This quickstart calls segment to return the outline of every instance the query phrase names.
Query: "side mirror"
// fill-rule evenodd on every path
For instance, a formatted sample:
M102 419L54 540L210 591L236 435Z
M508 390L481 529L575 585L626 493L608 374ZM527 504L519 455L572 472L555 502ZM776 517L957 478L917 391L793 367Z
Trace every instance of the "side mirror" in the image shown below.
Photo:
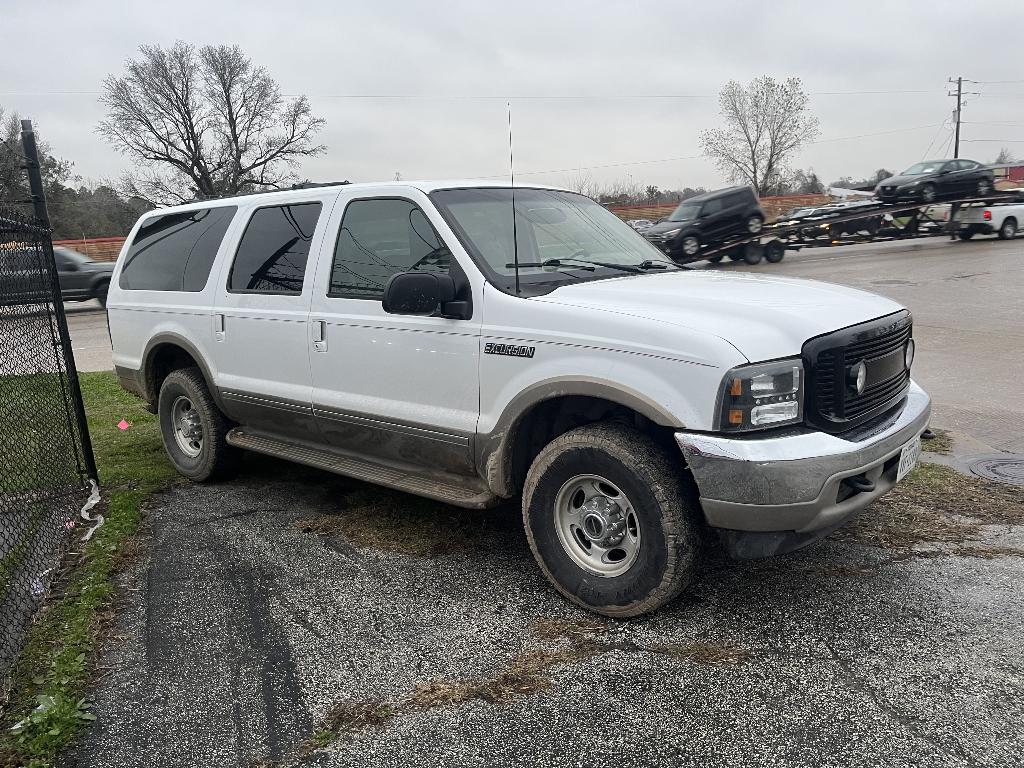
M465 319L468 308L468 302L456 301L457 291L455 282L450 275L441 273L417 272L405 272L392 275L386 284L382 304L385 311L393 314L434 315L440 308L442 316L460 319Z

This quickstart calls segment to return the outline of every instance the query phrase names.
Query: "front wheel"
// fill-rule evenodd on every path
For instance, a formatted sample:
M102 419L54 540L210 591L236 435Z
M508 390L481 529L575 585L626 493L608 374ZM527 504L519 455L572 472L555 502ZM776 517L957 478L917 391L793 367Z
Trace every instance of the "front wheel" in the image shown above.
M610 422L582 426L555 439L542 450L529 469L523 495L523 517L529 545L543 573L563 596L586 609L611 617L630 617L653 611L673 599L694 580L700 549L699 506L694 488L687 486L680 457L674 457L648 437L630 427Z
M105 308L107 304L107 299L109 288L109 282L103 282L96 287L95 292L95 297L98 301L101 307Z
M921 189L920 194L920 199L926 203L931 203L936 200L937 194L934 184L929 184L924 185Z
M696 256L700 248L700 241L695 235L689 235L682 239L682 250L687 257L691 257Z
M1016 219L1009 217L1005 219L998 232L999 239L1006 240L1014 239L1016 235L1018 226Z
M763 217L755 215L748 218L746 223L747 233L756 235L760 233L763 227Z
M236 470L241 452L227 443L226 436L231 427L213 400L198 367L173 370L164 381L159 391L158 410L162 439L169 458L179 473L193 481L202 482L228 476Z
M784 244L778 240L772 240L764 246L764 255L766 260L770 263L777 263L783 260L786 251Z

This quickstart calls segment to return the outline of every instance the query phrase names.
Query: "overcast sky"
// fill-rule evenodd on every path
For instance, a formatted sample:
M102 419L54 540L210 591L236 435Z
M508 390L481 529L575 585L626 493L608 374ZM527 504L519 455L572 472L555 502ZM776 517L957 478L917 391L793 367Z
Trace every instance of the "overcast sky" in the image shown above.
M93 131L104 112L96 100L104 76L119 71L141 43L236 43L276 78L285 93L307 93L317 114L328 121L320 137L328 153L305 163L301 173L313 180L419 178L499 176L508 170L506 100L512 98L517 176L539 182L561 184L579 167L606 184L621 179L668 188L721 185L724 180L712 164L700 156L698 132L718 124L716 93L729 78L745 82L762 74L802 78L822 127L820 140L796 157L798 167L812 167L826 182L845 175L864 177L879 167L902 168L927 156L951 155L947 77L972 78L964 111L961 156L990 162L1003 144L1024 157L1024 2L789 2L702 2L513 0L509 2L358 2L179 0L172 2L6 0L2 13L5 32L0 50L0 106L31 118L57 154L74 162L76 172L89 179L117 177L126 162Z

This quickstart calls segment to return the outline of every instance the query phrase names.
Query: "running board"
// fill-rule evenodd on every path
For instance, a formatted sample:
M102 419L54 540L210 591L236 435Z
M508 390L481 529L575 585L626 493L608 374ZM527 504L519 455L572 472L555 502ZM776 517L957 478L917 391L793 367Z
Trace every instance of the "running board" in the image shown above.
M465 485L459 483L460 479L448 474L433 478L409 468L399 468L374 462L302 443L298 443L236 427L227 434L226 439L229 444L238 448L272 456L457 506L478 509L493 507L501 499L482 487L482 482L466 478Z

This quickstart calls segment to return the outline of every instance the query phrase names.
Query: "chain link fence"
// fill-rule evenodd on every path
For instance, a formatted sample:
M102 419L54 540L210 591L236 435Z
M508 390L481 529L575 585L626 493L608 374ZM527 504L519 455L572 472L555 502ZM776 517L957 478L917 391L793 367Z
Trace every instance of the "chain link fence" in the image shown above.
M0 205L0 701L12 663L22 644L27 627L46 593L73 536L82 534L79 512L90 497L92 462L87 435L83 436L84 415L77 386L71 378L75 371L62 308L48 229L35 220Z

